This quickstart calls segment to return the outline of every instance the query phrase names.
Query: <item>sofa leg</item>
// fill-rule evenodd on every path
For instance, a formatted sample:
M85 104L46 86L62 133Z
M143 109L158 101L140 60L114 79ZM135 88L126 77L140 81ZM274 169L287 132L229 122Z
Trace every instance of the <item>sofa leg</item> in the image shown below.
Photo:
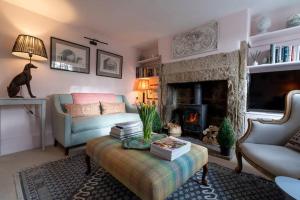
M87 154L85 158L87 168L86 173L86 175L89 175L91 172L91 165L90 158Z
M237 167L235 169L236 174L237 173L241 173L243 166L242 159L242 155L238 148L236 148L236 153L237 163Z
M69 154L69 147L66 147L65 150L65 156L68 156Z
M58 142L55 138L54 145L55 147L58 146Z
M207 179L208 169L208 163L204 165L203 168L202 180L201 183L206 186L208 185Z

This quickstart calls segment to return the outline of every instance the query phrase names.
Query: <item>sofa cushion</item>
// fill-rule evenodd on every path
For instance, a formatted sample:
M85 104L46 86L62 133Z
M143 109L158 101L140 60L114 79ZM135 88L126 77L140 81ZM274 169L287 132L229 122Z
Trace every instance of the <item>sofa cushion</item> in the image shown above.
M81 117L73 118L72 121L72 133L74 133L89 130L102 128L107 127L111 127L115 125L117 123L121 123L131 121L139 121L140 119L138 114L134 113L117 113L115 114L109 114L97 116L85 117Z
M125 107L125 103L112 103L102 102L100 103L101 105L101 113L104 114L123 113L125 113L126 112Z
M274 175L279 176L287 176L296 178L300 178L300 153L284 146L279 146L262 144L246 143L241 143L240 147L245 155L247 157L255 163L263 168L267 170Z
M100 115L101 114L100 109L100 104L98 103L92 103L90 104L65 104L65 108L68 114L69 114L73 117L77 117L92 116Z
M107 93L72 93L73 101L74 104L84 104L95 103L99 103L100 101L109 102L117 102L117 98L116 95Z

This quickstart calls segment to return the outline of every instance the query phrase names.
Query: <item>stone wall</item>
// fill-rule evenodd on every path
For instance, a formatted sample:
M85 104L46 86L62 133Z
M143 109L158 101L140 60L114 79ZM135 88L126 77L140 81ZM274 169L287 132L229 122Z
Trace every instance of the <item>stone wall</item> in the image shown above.
M245 63L246 55L246 43L241 43L241 50L228 53L222 53L194 59L165 64L161 66L160 85L161 87L159 91L160 101L159 103L163 121L166 123L170 121L171 115L171 111L175 108L173 102L173 96L172 87L168 84L175 83L196 82L218 80L227 80L228 86L227 114L232 123L237 134L240 135L243 129L246 97L245 92L245 71L246 61Z

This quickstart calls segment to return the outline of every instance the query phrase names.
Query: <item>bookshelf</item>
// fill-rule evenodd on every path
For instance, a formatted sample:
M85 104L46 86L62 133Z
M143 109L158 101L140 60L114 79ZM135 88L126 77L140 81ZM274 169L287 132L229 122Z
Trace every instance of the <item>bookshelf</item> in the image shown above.
M299 57L300 53L300 26L295 26L297 27L293 27L270 32L254 35L249 37L248 66L249 72L251 73L268 72L275 71L296 70L300 70L300 61ZM252 57L256 52L260 52L259 56L257 60L259 64L257 65L253 65L254 60Z
M296 61L298 62L287 62L271 64L265 64L255 65L249 66L247 67L250 73L254 73L271 72L279 71L296 70L300 70L300 61Z
M143 60L137 62L138 65L136 69L136 78L146 78L157 77L159 76L161 61L161 57L159 56L151 58L150 58Z

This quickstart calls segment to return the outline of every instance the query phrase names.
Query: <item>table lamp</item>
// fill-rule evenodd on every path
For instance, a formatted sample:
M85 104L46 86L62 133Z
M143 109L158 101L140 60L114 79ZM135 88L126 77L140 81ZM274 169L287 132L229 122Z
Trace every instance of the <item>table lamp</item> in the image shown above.
M149 80L145 79L139 79L137 85L136 83L136 87L135 90L138 91L142 91L143 93L143 103L145 103L145 91L149 90Z
M22 34L17 37L12 50L12 54L19 57L25 58L30 60L30 62L29 63L25 65L24 70L13 79L7 89L9 97L23 97L21 96L17 96L21 89L21 85L26 85L29 95L33 98L35 98L31 91L30 82L32 78L31 73L31 68L32 68L36 69L37 67L30 63L33 60L43 61L47 60L47 53L44 44L42 40L36 37L28 35L24 35Z

